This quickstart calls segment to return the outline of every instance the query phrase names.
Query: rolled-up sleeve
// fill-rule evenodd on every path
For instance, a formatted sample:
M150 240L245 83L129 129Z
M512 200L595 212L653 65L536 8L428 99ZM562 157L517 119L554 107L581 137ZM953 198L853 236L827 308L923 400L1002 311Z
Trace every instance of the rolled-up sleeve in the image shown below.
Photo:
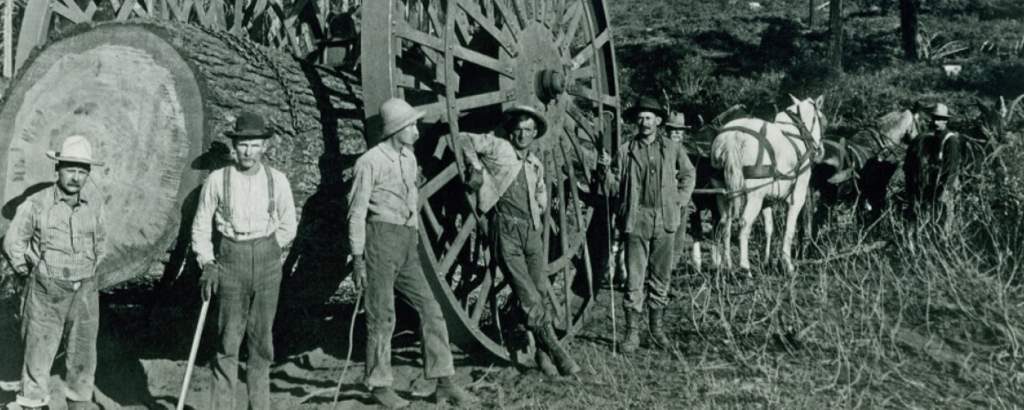
M212 234L214 213L218 205L219 200L218 195L220 178L215 178L216 173L211 173L201 190L200 195L199 202L192 228L192 237L191 242L193 251L196 253L198 262L201 267L215 260L214 251L212 241Z
M99 205L97 211L97 221L95 229L94 252L97 266L102 262L106 255L107 237L105 226L106 221L105 208L103 205Z
M35 218L34 201L27 200L18 206L15 217L10 225L3 242L3 247L11 265L15 272L20 275L26 275L30 272L31 268L37 261L33 260L30 250L30 243L34 232L35 222Z
M363 255L366 237L366 220L373 184L372 167L370 161L366 161L364 157L357 161L354 170L354 177L353 186L348 196L348 217L350 250L353 255Z
M276 238L280 247L285 248L293 241L296 236L298 227L296 210L292 191L289 180L281 173L278 178L278 185L284 187L285 189L280 190L277 198L278 204L277 210L278 212L279 225L276 232Z

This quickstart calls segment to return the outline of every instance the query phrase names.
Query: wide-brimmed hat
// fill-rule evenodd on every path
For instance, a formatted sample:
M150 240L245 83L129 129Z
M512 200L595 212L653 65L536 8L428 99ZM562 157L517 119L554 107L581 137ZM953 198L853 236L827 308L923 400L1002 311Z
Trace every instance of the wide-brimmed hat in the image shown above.
M657 99L650 97L642 97L636 104L628 109L625 114L628 120L636 119L640 112L646 111L651 112L662 118L666 118L666 111Z
M944 104L938 102L933 108L930 113L929 113L931 117L935 118L950 119L949 111L948 107Z
M417 121L426 115L426 111L417 110L404 100L397 98L391 98L384 102L381 106L379 111L384 124L383 129L383 137L385 139Z
M98 166L103 166L104 162L94 160L92 156L92 148L90 143L84 136L78 135L72 135L63 141L60 151L47 151L46 154L48 158L61 162L69 162L86 164Z
M521 114L527 115L534 119L537 127L537 134L535 138L541 138L546 134L548 126L544 117L532 107L523 105L516 105L504 111L504 118L503 123L507 125L507 122L511 120L514 115Z
M225 132L224 135L233 139L264 139L269 138L274 134L268 130L262 117L252 112L243 112L236 118L234 130Z
M685 117L683 113L679 112L674 112L669 115L667 122L663 125L667 128L672 129L688 129L692 127L685 125Z

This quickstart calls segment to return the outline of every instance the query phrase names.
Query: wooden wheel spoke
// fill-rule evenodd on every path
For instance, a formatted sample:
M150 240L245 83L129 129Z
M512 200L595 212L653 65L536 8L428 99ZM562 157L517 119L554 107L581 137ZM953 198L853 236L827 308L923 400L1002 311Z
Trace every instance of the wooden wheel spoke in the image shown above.
M423 206L431 196L432 196L445 185L458 175L458 171L455 164L450 164L440 173L426 183L419 187L419 205Z
M503 62L498 59L484 54L460 45L454 44L451 48L454 57L494 71L506 77L513 78L513 67L511 62ZM444 40L415 29L405 23L401 23L396 27L395 34L399 37L428 48L435 50L440 53L444 53L446 48ZM428 56L431 54L425 52Z
M590 42L581 49L580 52L575 55L572 60L572 69L574 70L582 67L585 62L592 58L596 50L603 48L610 41L610 30L605 29Z
M618 98L614 96L605 94L601 94L592 89L577 85L569 86L568 94L586 99L598 104L602 104L607 106L614 107L618 106Z
M514 99L514 94L508 91L497 91L459 98L455 101L455 111L461 112L484 107L501 104ZM416 108L427 111L425 118L429 123L431 119L437 119L446 114L448 109L444 101L417 106Z
M514 13L503 0L494 0L493 2L502 16L506 24L509 28L511 34L514 39L518 39L521 28L517 17Z
M491 291L493 287L494 276L492 270L484 267L484 278L479 290L476 301L473 306L470 316L470 321L473 326L477 326L486 306L491 298Z
M436 215L428 201L424 201L423 206L423 213L434 232L438 237L442 236L445 232L444 228L437 219Z
M569 116L589 138L593 142L597 142L597 134L590 123L582 114L578 109L571 108L566 111ZM574 134L571 129L566 128L566 131L570 133L570 135ZM565 128L571 125L565 124Z
M577 1L570 5L566 13L563 18L563 23L569 24L565 32L560 32L558 37L555 42L555 45L561 49L564 53L570 46L578 31L581 18L584 15L581 1ZM568 22L564 21L568 17Z
M438 271L447 272L453 265L463 246L468 239L470 235L474 230L477 224L476 218L472 216L468 216L466 219L457 236L450 245L441 262L438 267Z
M523 2L525 0L512 0L515 8L515 13L518 19L519 25L521 28L525 28L528 24L529 19L525 5Z
M501 46L505 49L507 53L513 56L517 55L515 48L515 42L507 36L493 24L495 23L486 17L475 7L466 3L468 0L454 0L462 10L463 10L474 20L493 38L498 41Z

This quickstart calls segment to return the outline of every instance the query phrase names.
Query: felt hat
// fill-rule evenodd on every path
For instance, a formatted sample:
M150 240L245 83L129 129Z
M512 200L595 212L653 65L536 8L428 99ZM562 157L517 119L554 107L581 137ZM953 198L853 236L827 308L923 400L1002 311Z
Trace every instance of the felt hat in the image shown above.
M518 105L508 109L504 113L504 118L503 123L506 123L512 119L512 117L518 114L524 114L529 116L534 119L537 127L537 134L535 138L541 138L546 134L548 126L544 117L532 107L523 105Z
M386 139L401 130L425 116L426 112L414 108L404 100L397 98L391 98L384 102L381 106L379 111L384 124L383 127L383 139Z
M661 104L657 99L650 97L642 97L636 104L628 109L625 114L627 119L631 120L636 119L640 112L646 111L653 113L659 117L664 119L666 116L665 110Z
M60 151L47 151L46 154L48 158L61 162L69 162L86 164L99 166L103 166L104 162L94 160L92 154L92 148L90 143L84 136L76 135L72 135L63 141Z
M664 125L666 128L673 129L688 129L692 127L685 125L685 117L683 113L679 112L675 112L670 114L667 121Z
M264 139L269 138L274 134L268 130L262 117L252 112L243 112L236 118L234 130L225 132L225 136L234 139Z
M938 102L934 107L929 114L932 118L948 119L950 118L949 111L948 107L944 104Z

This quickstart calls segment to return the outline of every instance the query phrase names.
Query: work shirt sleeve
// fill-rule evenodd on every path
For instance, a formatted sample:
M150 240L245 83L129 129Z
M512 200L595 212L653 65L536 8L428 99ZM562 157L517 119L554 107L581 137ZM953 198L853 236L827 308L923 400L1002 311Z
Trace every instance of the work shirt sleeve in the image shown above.
M220 178L215 176L219 173L211 173L201 190L200 195L199 202L192 228L192 237L191 241L193 250L197 256L197 260L201 267L209 263L215 261L214 251L212 241L213 220L215 212L219 204Z
M30 244L36 223L34 201L28 200L18 206L14 219L10 225L3 242L3 248L15 272L20 275L28 275L32 267L38 264L38 260L30 250Z
M464 133L460 133L459 138L459 144L462 146L465 157L472 167L479 169L483 167L480 156L487 157L492 157L497 155L500 139L495 136L491 133L484 134Z
M688 206L690 202L693 191L695 187L696 175L696 170L690 161L686 151L679 145L677 160L677 177L680 202L680 206Z
M282 174L280 174L277 185L286 188L279 191L277 201L277 208L279 224L276 233L276 239L281 249L286 247L296 238L298 223L292 190L288 179Z
M105 207L99 204L97 211L97 220L95 229L94 248L94 253L97 267L101 263L106 255L107 235L105 227L106 218L105 215Z
M366 239L366 221L373 184L372 166L370 162L361 160L356 162L354 169L355 175L352 188L348 196L348 217L350 250L352 255L363 255Z

